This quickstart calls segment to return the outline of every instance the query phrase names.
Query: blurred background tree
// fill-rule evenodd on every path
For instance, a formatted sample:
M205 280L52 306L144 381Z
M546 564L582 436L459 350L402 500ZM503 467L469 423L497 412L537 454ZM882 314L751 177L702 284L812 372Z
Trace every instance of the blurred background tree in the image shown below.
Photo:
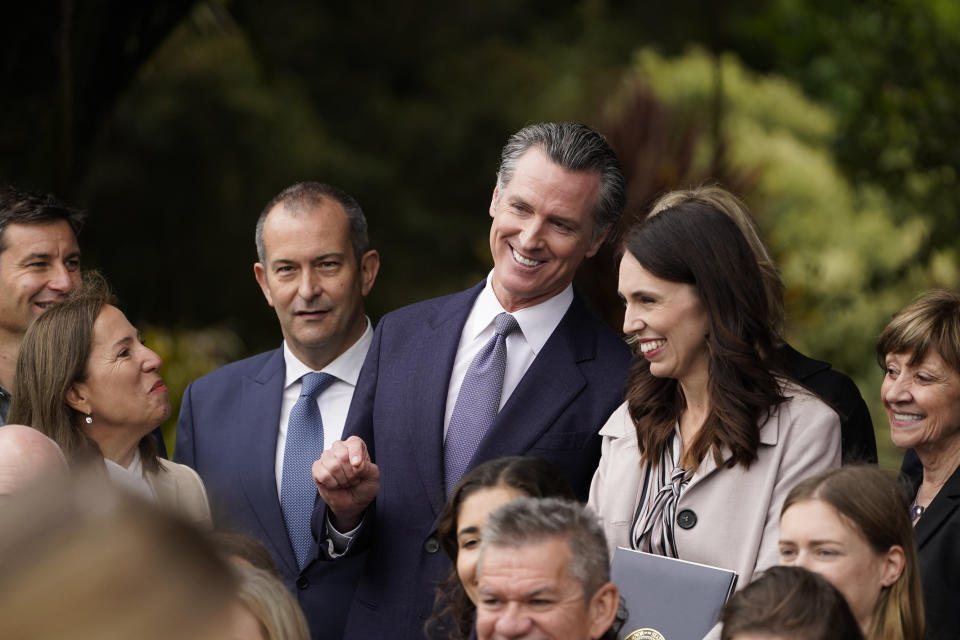
M224 362L277 345L277 323L252 279L254 221L264 203L283 187L306 178L332 182L357 196L369 216L372 240L385 264L368 304L374 319L398 305L472 285L490 269L487 211L500 147L508 135L530 121L571 119L585 121L609 135L630 179L627 221L639 219L652 199L664 190L716 179L746 198L780 264L788 289L788 338L803 350L853 375L874 412L881 448L889 441L878 401L879 371L873 356L873 340L891 313L930 286L957 287L957 203L960 52L960 5L952 0L731 1L687 0L651 5L613 0L522 0L329 3L312 0L172 0L143 2L40 0L7 7L0 29L0 63L5 81L0 116L0 180L55 194L92 212L82 239L86 264L102 269L115 286L125 309L167 360L166 373L175 405L186 382ZM607 250L577 277L593 308L618 327L613 251ZM896 453L887 452L882 463L896 467Z

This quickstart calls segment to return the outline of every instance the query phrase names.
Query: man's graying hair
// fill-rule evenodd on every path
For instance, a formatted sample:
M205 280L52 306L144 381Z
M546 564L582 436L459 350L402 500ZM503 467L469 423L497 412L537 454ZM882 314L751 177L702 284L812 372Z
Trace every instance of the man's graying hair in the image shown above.
M584 597L588 602L601 586L610 581L609 560L605 536L593 511L578 502L556 498L534 498L525 497L516 499L492 512L484 529L479 568L482 564L482 559L488 548L518 548L557 538L566 540L570 551L569 574L582 584Z
M263 235L265 222L268 215L277 205L283 204L285 208L296 213L307 213L310 209L320 206L326 198L332 199L342 206L349 220L352 243L356 259L359 260L369 249L367 222L359 203L350 195L337 188L327 184L309 181L298 183L286 188L267 203L260 215L256 225L255 240L258 258L262 264L266 265L266 253Z
M598 200L594 208L593 239L617 223L621 216L625 205L625 181L616 155L603 136L584 124L568 122L530 124L511 136L502 150L497 183L498 188L501 193L513 176L516 164L520 157L532 147L538 147L555 163L568 171L577 172L597 172L601 178Z

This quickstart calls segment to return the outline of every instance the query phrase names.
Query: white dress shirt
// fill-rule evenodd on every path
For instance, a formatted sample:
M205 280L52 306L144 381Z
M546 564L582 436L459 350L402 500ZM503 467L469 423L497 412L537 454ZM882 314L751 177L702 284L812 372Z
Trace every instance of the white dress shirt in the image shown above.
M317 396L317 403L322 417L324 437L324 450L341 437L361 367L371 344L373 331L368 317L364 333L352 346L321 370L337 378ZM285 379L278 428L275 463L275 471L278 496L280 496L287 429L291 411L299 397L302 385L301 378L306 374L315 371L296 358L284 341L283 352L285 364Z
M573 301L572 283L558 294L543 302L517 311L510 314L517 320L520 330L512 332L507 338L507 361L500 404L502 408L539 352L557 327ZM492 270L464 323L448 388L444 424L444 435L448 427L458 395L470 363L495 333L494 320L498 314L505 311L491 288ZM350 532L338 532L327 517L327 545L330 556L334 558L341 556L360 528L360 524Z
M104 461L109 478L112 484L141 497L156 504L156 497L153 490L144 477L141 456L138 448L135 448L133 458L129 466L125 467L104 457Z
M564 290L542 303L516 311L511 314L517 321L520 330L512 332L506 339L507 359L499 408L504 406L537 355L554 331L567 311L573 300L572 285L568 285ZM488 276L484 287L474 303L463 327L448 387L444 423L444 435L449 424L459 392L469 366L478 353L495 333L494 321L497 315L505 311L496 296L491 285L492 271Z

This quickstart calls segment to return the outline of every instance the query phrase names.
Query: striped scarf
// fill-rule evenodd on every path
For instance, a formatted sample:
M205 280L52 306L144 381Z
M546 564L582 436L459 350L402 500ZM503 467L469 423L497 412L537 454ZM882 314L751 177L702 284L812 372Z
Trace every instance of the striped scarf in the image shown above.
M680 441L678 436L674 435L669 444L665 447L659 464L655 466L648 463L643 487L633 525L632 545L634 549L674 558L678 557L674 535L677 501L684 487L690 480L693 474L676 465L680 457Z

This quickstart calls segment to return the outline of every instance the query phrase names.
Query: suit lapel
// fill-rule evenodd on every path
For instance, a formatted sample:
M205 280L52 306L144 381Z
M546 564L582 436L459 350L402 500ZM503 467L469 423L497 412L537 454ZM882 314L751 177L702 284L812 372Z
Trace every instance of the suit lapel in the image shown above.
M918 521L915 530L918 548L922 548L941 526L945 522L950 518L960 505L960 468L958 468L942 488Z
M444 482L443 443L444 419L448 389L453 366L463 327L477 297L484 286L483 281L473 288L452 297L428 323L424 329L422 345L426 354L415 358L417 389L416 407L420 414L414 425L412 449L418 457L417 467L421 481L435 514L440 514L446 502Z
M543 347L498 415L493 425L480 444L468 468L472 468L485 461L508 455L522 455L528 451L582 390L587 385L578 363L595 357L596 347L592 332L582 331L586 310L579 298L575 296L570 308Z
M277 441L277 430L285 371L282 350L278 348L255 377L243 377L239 400L244 421L236 425L234 446L238 452L233 459L241 461L238 471L241 486L266 535L288 568L290 574L295 575L300 572L288 537L279 502L275 471L275 460Z

